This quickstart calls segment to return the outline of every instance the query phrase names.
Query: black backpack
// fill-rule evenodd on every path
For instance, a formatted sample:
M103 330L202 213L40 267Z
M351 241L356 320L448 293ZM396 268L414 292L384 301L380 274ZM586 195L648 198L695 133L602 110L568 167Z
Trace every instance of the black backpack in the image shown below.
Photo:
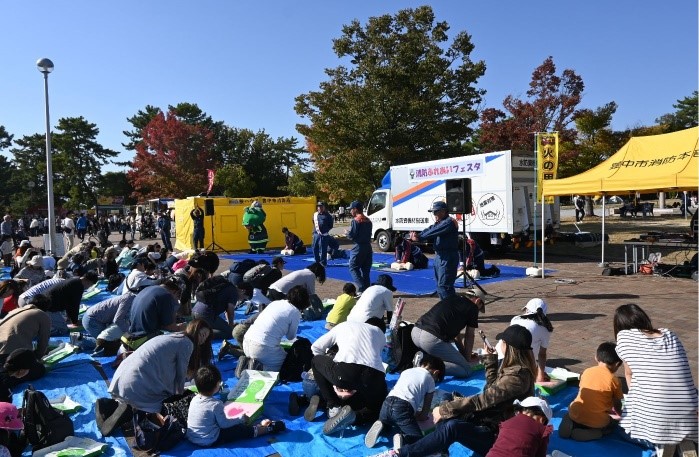
M63 412L51 406L46 396L41 391L37 391L30 385L24 392L22 408L22 418L24 425L24 433L34 452L45 447L62 442L66 437L74 435L74 428L72 420Z
M313 355L311 348L311 344L309 340L299 336L294 342L287 352L286 357L279 371L279 380L286 382L297 382L302 380L301 373L307 371L311 368L311 362Z
M244 259L234 263L229 269L230 272L239 274L242 276L249 270L257 265L257 262L251 259Z
M402 372L404 370L412 367L412 362L415 355L419 350L412 340L411 333L415 325L401 321L398 325L392 332L392 344L391 348L392 356L395 366L390 369L390 373Z

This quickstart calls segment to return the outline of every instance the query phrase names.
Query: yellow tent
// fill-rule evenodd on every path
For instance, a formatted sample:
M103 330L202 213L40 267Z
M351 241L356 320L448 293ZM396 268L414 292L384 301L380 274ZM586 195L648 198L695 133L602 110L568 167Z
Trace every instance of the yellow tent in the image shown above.
M697 144L699 136L699 126L674 133L631 138L622 148L609 158L592 169L568 178L543 181L543 194L549 196L578 194L585 195L605 194L634 191L695 190L699 187L699 166Z
M287 227L309 245L313 227L312 216L316 209L316 197L274 197L228 198L213 198L214 210L214 216L205 216L204 220L205 234L204 245L208 248L212 242L212 220L213 222L214 242L227 251L249 250L247 229L242 226L243 209L256 200L260 201L267 216L265 226L268 232L269 248L280 248L284 246L284 237L281 231L282 227ZM183 250L192 248L193 222L189 213L197 206L204 209L206 197L190 197L175 201L175 213L176 239L175 248Z
M694 127L686 130L665 134L631 138L622 148L609 158L592 169L568 178L543 181L542 203L545 196L572 195L572 194L591 195L636 191L695 190L699 189L699 153L698 149L699 127ZM605 240L605 200L602 198L602 240ZM605 241L601 245L601 266L605 266ZM544 277L544 248L542 244L541 276ZM545 229L542 221L542 234Z

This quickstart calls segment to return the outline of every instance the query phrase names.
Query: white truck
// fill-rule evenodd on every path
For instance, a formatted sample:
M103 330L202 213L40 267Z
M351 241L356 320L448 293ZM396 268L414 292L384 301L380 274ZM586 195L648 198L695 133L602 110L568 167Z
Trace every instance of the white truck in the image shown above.
M496 250L508 247L513 234L524 234L537 230L540 234L541 220L541 206L535 203L535 158L532 152L513 152L509 150L482 154L395 166L391 167L383 179L381 187L374 191L367 206L366 216L373 222L374 238L380 250L385 252L392 249L396 234L422 230L435 222L428 211L435 200L446 201L446 180L467 178L471 180L472 209L469 215L451 214L460 222L460 226L485 249ZM546 205L546 223L556 229L560 221L560 203L555 199L553 204ZM536 228L534 224L534 211L536 211Z

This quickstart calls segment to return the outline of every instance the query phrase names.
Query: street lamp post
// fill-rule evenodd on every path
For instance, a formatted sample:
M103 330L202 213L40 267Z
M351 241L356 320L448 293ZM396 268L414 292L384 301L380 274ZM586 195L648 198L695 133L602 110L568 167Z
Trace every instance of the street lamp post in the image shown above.
M47 58L43 58L37 61L38 70L44 75L45 103L46 135L46 159L48 204L47 208L48 212L48 241L47 250L49 254L54 254L53 247L56 231L54 205L53 182L52 162L51 139L48 82L48 75L53 71L54 66L51 60Z

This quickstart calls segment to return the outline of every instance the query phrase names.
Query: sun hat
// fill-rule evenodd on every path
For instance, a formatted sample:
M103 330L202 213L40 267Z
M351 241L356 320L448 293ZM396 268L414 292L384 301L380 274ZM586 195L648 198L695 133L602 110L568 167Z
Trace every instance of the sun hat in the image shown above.
M519 325L511 325L503 332L495 336L497 340L501 339L510 346L522 350L531 350L532 336L528 329Z
M516 399L513 403L516 407L518 406L522 408L539 408L550 422L553 416L552 410L548 404L543 398L537 397L528 397L521 401Z
M538 298L534 298L529 300L526 305L521 309L527 313L525 314L535 314L538 308L541 308L543 313L547 315L547 305L542 299Z
M36 255L27 261L27 265L34 267L41 267L43 270L44 266L43 257L40 255Z
M13 430L22 430L24 426L22 421L18 410L16 406L10 403L4 402L0 402L0 429Z
M30 246L31 244L30 240L22 240L19 246L21 247L26 246Z
M384 287L392 291L396 291L397 289L393 286L393 282L392 277L386 274L382 274L377 277L376 283L375 281L374 285L379 285Z

